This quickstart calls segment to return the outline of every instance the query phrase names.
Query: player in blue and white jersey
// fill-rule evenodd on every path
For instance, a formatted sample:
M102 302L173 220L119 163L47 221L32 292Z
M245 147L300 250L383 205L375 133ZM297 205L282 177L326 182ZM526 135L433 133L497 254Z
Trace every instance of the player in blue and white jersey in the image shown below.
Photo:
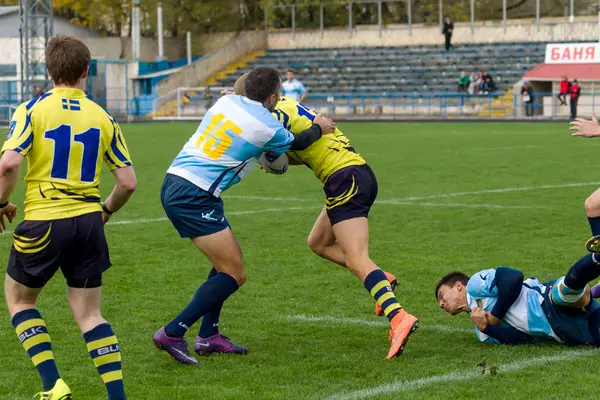
M202 324L194 345L195 351L199 354L219 352L245 354L248 348L237 345L219 333L218 322L222 304L246 281L246 273L243 265L241 249L224 215L221 193L245 177L257 162L262 153L268 151L281 155L290 149L303 150L320 138L323 133L332 133L336 124L320 116L313 121L313 125L298 135L293 135L271 114L279 100L282 83L279 72L271 68L257 68L250 72L246 81L245 96L224 96L211 107L195 133L185 145L168 170L161 191L161 201L168 217L182 238L190 238L195 246L207 256L213 266L207 279L197 291L192 300L173 320L158 330L153 339L158 348L166 351L178 361L187 364L197 364L189 352L183 335L193 324L202 318Z
M441 308L453 315L465 312L469 313L476 327L475 331L479 340L486 343L505 344L523 344L546 340L551 340L570 345L584 344L593 345L600 345L600 304L591 298L588 282L595 280L600 276L600 255L591 253L576 262L564 277L543 283L534 278L524 279L523 273L513 268L501 267L481 271L470 277L461 272L452 272L443 277L436 286L435 294Z
M308 92L305 88L302 82L295 78L295 70L291 69L286 70L287 80L283 82L283 87L282 94L294 100L299 102L303 102L306 98L308 96Z

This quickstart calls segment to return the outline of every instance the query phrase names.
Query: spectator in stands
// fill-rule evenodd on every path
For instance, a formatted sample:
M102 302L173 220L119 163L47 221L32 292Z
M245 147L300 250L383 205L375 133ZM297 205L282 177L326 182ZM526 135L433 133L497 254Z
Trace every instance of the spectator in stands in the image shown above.
M446 17L442 33L445 37L445 48L447 52L452 46L451 41L454 27L449 17Z
M458 79L458 91L459 93L468 90L470 82L470 77L467 75L466 71L462 71L459 78Z
M287 75L287 80L283 84L283 95L291 98L297 101L301 102L307 97L308 93L303 84L299 80L295 79L295 72L293 69L289 69L286 71Z
M496 86L494 81L492 77L488 72L489 71L483 71L482 77L483 85L483 90L484 94L487 94L496 90Z
M477 82L477 93L482 94L483 94L484 90L484 71L480 71Z
M580 96L580 87L578 83L577 79L575 79L572 84L570 88L570 100L571 116L571 120L575 120L577 117L577 112L578 100Z
M521 89L522 101L525 107L526 117L534 117L534 93L533 88L529 85L527 81L524 81L523 85Z
M43 96L44 94L43 90L39 87L35 87L35 98L37 98Z
M560 91L558 97L559 102L560 100L560 105L567 105L566 100L566 98L570 91L571 85L571 84L566 76L563 76L561 81L560 84Z
M479 79L479 77L477 73L475 72L471 72L470 77L470 81L468 89L469 94L472 95L476 92Z
M213 95L210 87L206 86L208 87L205 87L204 92L203 99L204 97L204 106L207 111L213 105L214 101Z

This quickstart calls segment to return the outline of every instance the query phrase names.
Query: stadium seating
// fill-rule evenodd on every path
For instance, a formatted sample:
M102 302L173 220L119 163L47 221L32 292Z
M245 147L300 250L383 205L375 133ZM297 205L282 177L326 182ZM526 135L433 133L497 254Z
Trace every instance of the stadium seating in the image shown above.
M297 77L301 79L312 95L330 95L359 94L372 95L412 93L454 93L457 89L457 80L462 69L468 72L488 70L495 80L500 92L509 89L530 69L544 60L545 43L531 43L462 44L449 52L442 51L441 46L338 48L339 49L300 49L268 50L266 54L243 68L218 81L218 86L232 86L238 76L256 66L268 66L280 69L283 73L289 66L297 71Z

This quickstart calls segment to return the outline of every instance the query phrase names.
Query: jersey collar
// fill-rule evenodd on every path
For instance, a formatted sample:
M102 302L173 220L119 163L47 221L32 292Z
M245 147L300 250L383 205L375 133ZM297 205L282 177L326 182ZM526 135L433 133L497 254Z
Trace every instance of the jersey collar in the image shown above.
M49 93L53 93L63 97L71 98L75 98L86 97L86 95L82 90L74 88L53 88L53 89L49 91Z
M257 101L252 100L244 96L243 97L244 101L245 101L251 104L257 105L261 107L264 107L263 104Z

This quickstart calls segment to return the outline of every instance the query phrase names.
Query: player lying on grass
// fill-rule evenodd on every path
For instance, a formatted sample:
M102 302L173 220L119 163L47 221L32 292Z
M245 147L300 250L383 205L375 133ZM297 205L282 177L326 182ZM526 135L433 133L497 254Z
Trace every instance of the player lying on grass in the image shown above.
M153 338L157 347L166 351L179 362L186 364L197 364L196 360L189 352L184 336L187 330L202 317L200 330L194 344L194 349L199 355L217 352L245 354L248 349L235 344L219 332L218 323L223 304L246 280L241 249L224 214L221 193L237 183L249 173L263 152L271 151L279 155L290 149L300 150L309 146L321 137L322 133L332 133L336 124L320 116L299 135L294 136L279 122L272 117L271 113L279 100L282 84L279 72L271 68L256 68L248 76L245 89L246 96L226 96L221 98L209 110L195 133L185 145L168 170L161 191L161 201L168 217L182 238L190 238L195 246L206 255L213 266L206 281L199 288L190 303L171 321L157 331Z
M322 137L307 149L290 149L287 154L298 165L307 165L323 184L326 197L325 207L317 219L308 238L308 244L315 253L322 257L349 269L355 276L359 278L378 305L377 315L384 313L390 322L391 328L390 334L391 346L387 356L388 359L401 355L410 334L418 328L418 319L407 313L400 305L394 294L392 285L396 285L396 278L384 272L370 259L368 249L368 215L377 195L378 187L375 175L364 159L356 152L342 132L336 128L334 134ZM317 114L292 98L282 97L275 108L273 115L292 133L297 134L311 126ZM234 89L235 93L244 93L246 74L237 80Z
M523 344L546 340L551 340L570 345L584 344L593 345L600 345L600 304L591 298L588 283L600 277L600 254L590 253L577 261L563 277L542 284L535 278L525 279L520 271L511 268L501 267L480 271L471 277L461 272L452 272L443 277L436 286L435 295L441 308L453 315L464 312L469 313L476 328L476 333L479 340L486 343L507 344ZM592 246L593 251L600 252L600 246Z

